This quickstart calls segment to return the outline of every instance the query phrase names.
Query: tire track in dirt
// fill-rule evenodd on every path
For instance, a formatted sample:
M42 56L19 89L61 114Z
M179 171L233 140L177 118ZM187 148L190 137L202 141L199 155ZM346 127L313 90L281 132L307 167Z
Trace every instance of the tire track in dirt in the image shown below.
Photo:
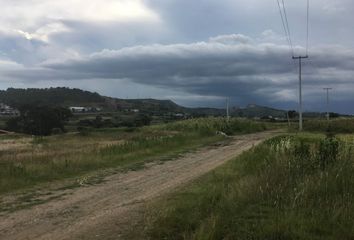
M16 211L0 217L0 240L17 240L28 239L45 240L92 239L119 239L119 236L129 229L139 217L143 203L175 189L180 186L187 183L212 170L268 138L277 134L276 132L264 132L234 137L228 145L202 148L193 153L188 153L176 160L167 162L161 165L155 164L143 170L132 172L116 174L107 178L105 182L97 185L70 190L70 194L65 196L31 208Z

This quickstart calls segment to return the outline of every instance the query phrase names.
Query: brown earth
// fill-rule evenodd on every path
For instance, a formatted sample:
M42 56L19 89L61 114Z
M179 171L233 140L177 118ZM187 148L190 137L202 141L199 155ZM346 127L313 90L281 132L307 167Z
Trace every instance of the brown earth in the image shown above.
M61 197L46 201L42 204L0 215L0 240L13 240L32 239L41 240L46 239L50 240L85 239L121 239L124 234L130 231L143 216L144 204L195 179L219 166L270 137L276 135L275 131L254 134L234 137L228 144L221 144L202 148L192 153L188 153L178 159L160 164L156 163L147 166L142 170L116 174L106 178L104 182L96 185L72 189L59 190L55 195Z

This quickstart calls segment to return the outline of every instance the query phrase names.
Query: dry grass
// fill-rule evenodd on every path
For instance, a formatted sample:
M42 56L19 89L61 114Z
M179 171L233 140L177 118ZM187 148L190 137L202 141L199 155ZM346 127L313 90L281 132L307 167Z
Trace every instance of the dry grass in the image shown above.
M212 118L208 119L198 119L172 124L154 126L135 129L104 129L82 133L72 133L47 137L11 136L4 136L0 138L0 193L8 192L46 182L79 176L99 170L115 168L122 169L138 169L154 159L170 158L186 151L221 140L225 137L216 134L217 131L226 130L232 133L261 131L266 129L265 125L252 122L233 120L230 124L220 118Z

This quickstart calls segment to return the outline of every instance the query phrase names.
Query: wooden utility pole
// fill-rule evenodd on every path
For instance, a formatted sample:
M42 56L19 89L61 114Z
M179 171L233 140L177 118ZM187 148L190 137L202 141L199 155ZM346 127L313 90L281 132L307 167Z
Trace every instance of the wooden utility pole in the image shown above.
M227 106L226 107L227 121L228 123L230 119L230 115L229 106L230 98L227 98L226 104Z
M333 89L331 88L324 88L325 91L326 89L327 95L327 102L326 106L327 110L327 120L329 123L330 119L329 106L329 91Z
M300 60L299 61L299 130L302 131L303 129L303 114L302 97L302 59L306 59L308 58L307 54L306 56L302 56L294 57L295 56L291 57L295 60L296 59Z

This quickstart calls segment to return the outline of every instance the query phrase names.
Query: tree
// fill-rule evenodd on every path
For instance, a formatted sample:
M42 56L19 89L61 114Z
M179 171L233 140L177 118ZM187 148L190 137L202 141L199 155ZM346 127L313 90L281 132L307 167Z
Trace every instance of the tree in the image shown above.
M54 128L61 129L64 133L64 124L72 115L71 110L59 107L37 106L27 105L20 108L20 116L9 120L7 123L7 129L12 131L41 136L51 135Z
M297 112L295 110L291 110L287 112L287 114L290 119L294 119L297 115Z
M341 116L337 113L330 112L329 114L330 118L337 118Z
M93 123L94 127L97 128L101 128L103 125L103 120L102 116L98 115L97 115Z
M152 120L152 119L149 115L143 114L139 115L135 120L135 123L137 127L141 126L145 126L150 125L150 124Z

